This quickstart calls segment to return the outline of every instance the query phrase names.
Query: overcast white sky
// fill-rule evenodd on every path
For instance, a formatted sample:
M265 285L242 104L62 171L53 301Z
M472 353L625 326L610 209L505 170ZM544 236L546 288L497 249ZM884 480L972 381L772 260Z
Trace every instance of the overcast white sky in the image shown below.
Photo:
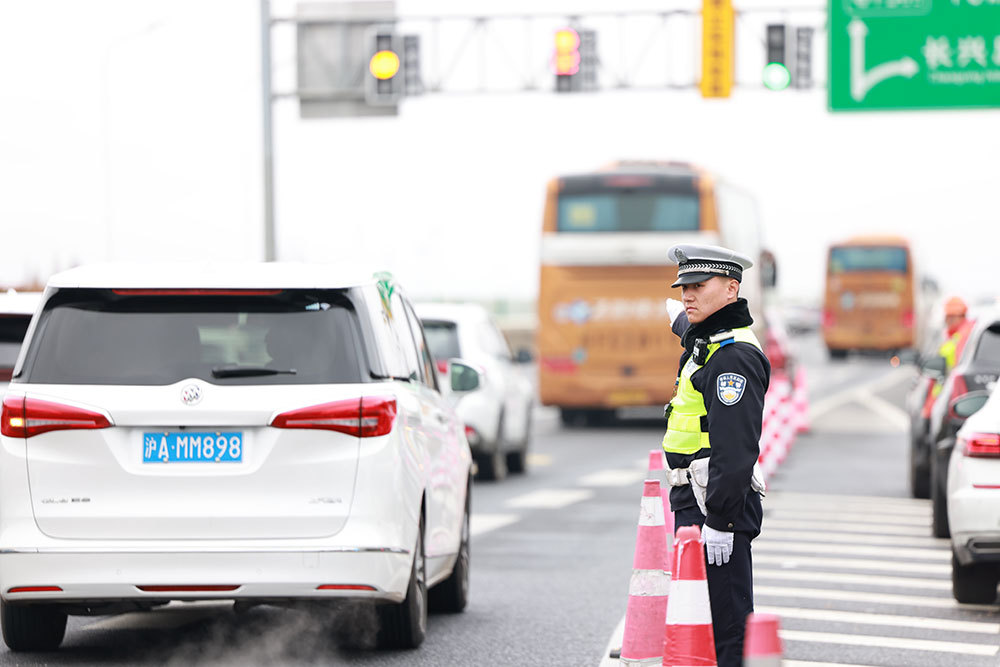
M364 258L394 271L419 296L530 299L536 294L539 229L545 183L552 175L587 170L621 158L681 159L700 163L756 194L765 218L766 242L779 256L781 293L796 298L819 298L826 244L855 233L887 232L908 235L919 245L927 267L947 288L971 295L996 294L1000 229L1000 112L984 111L830 114L824 92L738 90L730 100L703 101L695 91L613 92L591 95L428 96L407 100L397 119L300 120L293 101L274 106L279 258L330 261ZM258 259L263 257L258 3L252 0L196 0L6 2L0 11L0 285L22 282L74 264L112 259ZM275 68L279 85L294 73L294 54L287 39L276 33ZM471 12L472 3L398 2L400 14L433 13L442 7ZM553 8L616 8L610 2L560 3ZM475 3L476 11L517 11L510 3ZM742 40L738 57L760 57L761 45ZM294 4L275 1L275 14L293 12ZM665 3L642 2L633 7L668 7Z

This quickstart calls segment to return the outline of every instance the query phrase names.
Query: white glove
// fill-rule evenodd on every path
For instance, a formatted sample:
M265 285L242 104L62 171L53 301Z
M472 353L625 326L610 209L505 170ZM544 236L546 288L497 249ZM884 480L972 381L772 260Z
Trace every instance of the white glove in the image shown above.
M666 310L672 325L676 319L681 313L685 312L685 308L681 302L671 298L665 300Z
M702 528L701 538L701 542L705 544L707 553L707 560L709 565L722 565L729 562L733 550L734 538L734 533L716 530L707 525Z

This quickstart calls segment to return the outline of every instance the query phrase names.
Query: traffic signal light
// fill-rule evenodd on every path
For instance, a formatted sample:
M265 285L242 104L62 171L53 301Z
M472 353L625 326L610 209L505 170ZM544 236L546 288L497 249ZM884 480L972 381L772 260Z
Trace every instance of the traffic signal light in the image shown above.
M573 90L572 79L579 71L581 58L580 51L580 37L577 31L571 28L564 28L556 31L554 38L553 68L556 76L556 91L561 92L567 92Z
M552 60L552 67L556 77L556 92L572 92L597 90L597 71L598 63L596 30L579 30L567 27L556 31L554 35L554 52Z
M766 62L763 73L763 80L765 87L774 90L781 90L788 87L791 80L790 72L786 64L786 39L787 29L785 24L767 24L766 29Z
M402 40L389 29L376 27L370 31L367 41L369 52L368 66L365 81L365 98L368 104L384 106L397 104L404 93L404 78L401 74L402 64L400 58Z

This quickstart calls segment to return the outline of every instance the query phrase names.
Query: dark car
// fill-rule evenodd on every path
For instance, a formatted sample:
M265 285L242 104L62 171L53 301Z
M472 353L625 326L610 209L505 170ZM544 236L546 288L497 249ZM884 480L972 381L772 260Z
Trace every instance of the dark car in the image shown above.
M948 537L950 533L948 523L946 497L948 463L955 440L955 435L968 416L984 403L987 396L994 388L1000 375L1000 311L978 316L963 354L945 381L931 411L928 440L933 445L930 449L930 492L932 503L932 532L937 537Z
M18 293L11 290L5 293L0 293L0 390L9 382L24 338L32 317L39 302L41 293L27 292Z
M906 409L910 417L909 484L911 495L915 498L930 498L930 446L928 440L930 413L927 403L929 394L936 382L941 382L945 379L944 359L938 355L943 337L943 330L941 326L936 326L927 332L924 338L928 343L919 351L918 364L920 371L906 398Z

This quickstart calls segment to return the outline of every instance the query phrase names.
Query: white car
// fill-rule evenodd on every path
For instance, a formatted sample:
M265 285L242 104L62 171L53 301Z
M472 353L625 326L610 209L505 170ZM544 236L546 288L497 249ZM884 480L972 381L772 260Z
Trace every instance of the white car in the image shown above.
M234 599L238 605L363 600L378 606L380 645L415 648L423 641L428 605L459 612L467 603L469 570L469 499L472 459L462 425L440 387L419 323L399 286L389 275L339 276L329 265L212 264L84 266L53 276L2 406L0 447L0 585L3 637L12 650L50 650L61 644L68 614L99 614L148 609L175 600ZM478 381L476 370L455 361L450 373L458 386L472 389Z
M509 472L524 472L531 436L531 417L534 395L531 383L525 376L523 368L513 356L506 339L484 307L477 304L455 304L417 303L416 310L422 322L432 354L438 361L438 369L446 373L447 359L459 358L479 366L482 371L482 382L477 390L465 393L457 398L456 411L465 424L466 433L481 476L487 479L500 480Z
M996 600L998 583L1000 579L1000 392L994 390L987 399L985 392L975 392L956 399L950 407L954 413L967 419L959 430L951 454L947 476L947 513L951 534L953 595L957 601L965 603L990 603Z
M5 389L6 383L10 380L22 342L27 331L32 317L36 310L41 298L41 292L17 292L11 289L4 293L0 293L0 394Z

